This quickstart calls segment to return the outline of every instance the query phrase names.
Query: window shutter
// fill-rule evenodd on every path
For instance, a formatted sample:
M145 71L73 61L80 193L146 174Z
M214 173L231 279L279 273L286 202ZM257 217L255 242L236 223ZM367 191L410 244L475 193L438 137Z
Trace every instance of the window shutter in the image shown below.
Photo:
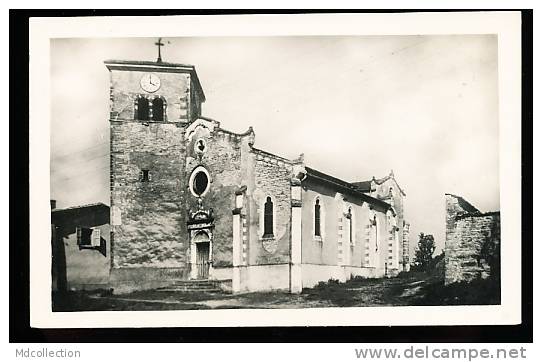
M148 174L148 180L149 182L152 181L152 173L149 169Z
M92 245L91 244L92 234L93 230L88 228L81 227L77 227L76 229L77 237L77 242L78 246L83 247Z
M99 229L93 229L91 239L91 246L96 247L100 247L101 243L101 230Z
M143 181L144 179L144 171L142 170L140 170L139 177L139 181Z
M76 227L77 244L77 245L81 245L82 243L82 228L80 227Z

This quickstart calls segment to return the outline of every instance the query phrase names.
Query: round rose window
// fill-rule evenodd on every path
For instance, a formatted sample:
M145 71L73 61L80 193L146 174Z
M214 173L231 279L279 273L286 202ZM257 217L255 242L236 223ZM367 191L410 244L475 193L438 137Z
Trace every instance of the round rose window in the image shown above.
M190 189L193 194L198 197L202 196L208 191L210 183L210 178L208 173L206 169L200 166L194 170L190 178Z

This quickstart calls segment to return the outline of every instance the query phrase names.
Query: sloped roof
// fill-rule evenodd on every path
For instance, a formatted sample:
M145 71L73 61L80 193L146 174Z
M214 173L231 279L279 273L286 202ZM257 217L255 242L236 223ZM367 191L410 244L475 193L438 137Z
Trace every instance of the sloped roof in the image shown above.
M284 162L287 163L291 164L295 162L294 161L289 159L272 153L252 146L251 149L253 152L258 153L274 158L279 159Z
M110 207L102 203L91 203L93 204L88 204L60 209L55 209L51 210L51 223L56 224L69 225L83 221L90 225L91 224L97 225L102 224L109 223Z
M358 197L362 200L371 204L380 206L386 209L391 208L391 205L379 199L370 196L358 190L358 188L353 184L340 179L309 167L305 167L307 178L311 178L320 181L324 182L335 187L339 191L341 191L356 195Z
M458 215L458 216L455 217L458 219L462 219L472 217L470 218L478 217L497 216L501 217L500 216L500 211L488 211L490 212L478 213L474 212L470 213L470 212Z
M105 205L104 203L98 202L96 203L85 204L83 205L72 206L65 208L58 208L51 210L52 213L56 213L69 212L84 209L101 209L105 208L109 211L109 206Z
M406 194L397 181L394 177L393 173L390 173L390 174L382 178L376 179L374 176L372 180L361 181L357 182L353 182L352 184L359 188L361 192L370 192L371 190L371 185L373 181L377 184L380 185L390 179L393 179L399 190L403 195L404 196L406 196Z
M481 211L474 206L469 202L464 199L463 197L448 193L445 194L453 197L457 199L459 206L467 212L471 214L481 214Z
M370 192L371 190L371 186L372 182L370 181L361 181L359 182L352 182L352 186L353 184L359 191L364 192Z

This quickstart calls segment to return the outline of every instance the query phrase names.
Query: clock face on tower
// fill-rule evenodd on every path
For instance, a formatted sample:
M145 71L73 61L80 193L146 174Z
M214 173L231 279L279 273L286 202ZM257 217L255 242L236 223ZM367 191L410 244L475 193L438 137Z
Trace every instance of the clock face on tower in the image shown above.
M140 84L141 88L147 92L152 93L157 91L160 87L161 83L160 78L156 75L152 73L148 73L143 75L140 81Z

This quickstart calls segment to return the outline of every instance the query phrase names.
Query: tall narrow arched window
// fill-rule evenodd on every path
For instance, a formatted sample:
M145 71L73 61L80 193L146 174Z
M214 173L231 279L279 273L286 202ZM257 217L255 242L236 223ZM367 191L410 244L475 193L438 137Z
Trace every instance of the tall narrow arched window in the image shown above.
M137 101L137 110L136 119L139 120L149 120L149 104L147 99L143 97L139 97Z
M160 122L164 120L164 103L163 99L158 97L153 100L152 104L152 108L153 120L156 121Z
M321 209L320 200L316 199L314 207L314 235L319 237L323 236L321 234Z
M273 235L273 203L271 199L271 197L267 197L266 201L264 205L264 237L272 237Z

